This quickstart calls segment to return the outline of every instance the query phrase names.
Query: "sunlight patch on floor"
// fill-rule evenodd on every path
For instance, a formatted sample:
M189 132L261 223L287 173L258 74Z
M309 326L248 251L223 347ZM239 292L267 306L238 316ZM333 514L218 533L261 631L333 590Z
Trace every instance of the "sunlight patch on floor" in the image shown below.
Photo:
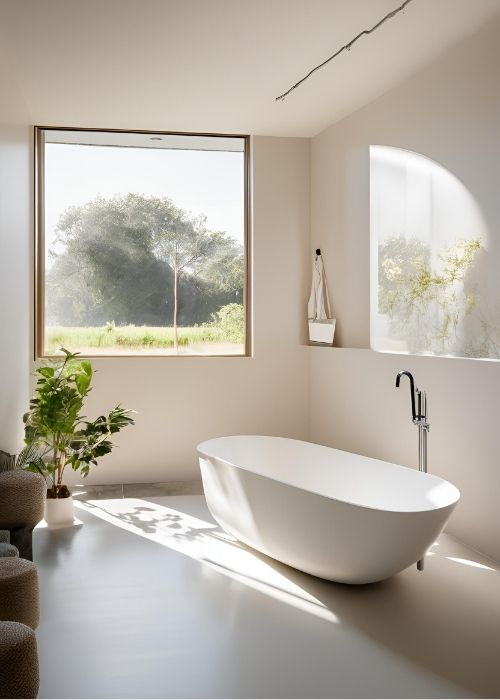
M472 567L491 571L495 571L495 569L491 567L485 565L474 561L456 557L448 556L447 555L446 559L457 563Z
M321 602L277 571L264 560L219 528L216 524L205 521L180 511L146 500L130 498L123 499L100 500L81 502L75 501L75 507L83 510L111 524L170 548L203 563L223 574L275 599L331 622L339 623L338 618Z

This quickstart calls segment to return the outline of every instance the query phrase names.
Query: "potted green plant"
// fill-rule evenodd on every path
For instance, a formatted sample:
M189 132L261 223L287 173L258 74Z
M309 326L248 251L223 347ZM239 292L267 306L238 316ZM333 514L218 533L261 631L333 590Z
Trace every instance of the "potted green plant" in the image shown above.
M85 399L90 391L93 373L91 361L77 358L78 353L73 353L61 348L65 356L63 360L59 360L36 369L38 378L35 394L30 403L29 410L23 417L25 429L25 446L18 456L17 466L41 474L47 481L46 521L49 526L69 524L74 520L73 501L69 490L63 480L65 471L68 466L86 478L92 465L96 465L99 458L111 452L114 445L109 438L126 426L134 423L129 411L118 405L106 416L100 416L92 421L86 421L81 413Z

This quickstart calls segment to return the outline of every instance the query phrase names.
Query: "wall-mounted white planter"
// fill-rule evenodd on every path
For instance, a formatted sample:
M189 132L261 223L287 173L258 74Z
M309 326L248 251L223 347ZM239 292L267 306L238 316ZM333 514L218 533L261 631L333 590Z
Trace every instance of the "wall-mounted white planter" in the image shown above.
M66 527L74 525L74 511L73 496L63 498L47 498L45 506L45 520L48 527Z
M311 343L329 345L333 344L336 323L336 319L314 320L309 319L308 323L309 329L309 339Z

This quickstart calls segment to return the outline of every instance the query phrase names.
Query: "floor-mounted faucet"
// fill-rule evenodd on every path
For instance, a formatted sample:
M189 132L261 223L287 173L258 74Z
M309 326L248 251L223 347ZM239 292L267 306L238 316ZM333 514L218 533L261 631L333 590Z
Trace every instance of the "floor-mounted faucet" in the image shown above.
M430 428L427 418L427 400L425 391L419 389L415 385L412 374L406 370L398 372L396 379L396 389L400 384L400 380L402 376L406 375L410 382L412 417L413 424L417 426L419 431L419 471L427 472L427 434ZM417 562L417 568L420 572L424 569L424 560L423 558Z

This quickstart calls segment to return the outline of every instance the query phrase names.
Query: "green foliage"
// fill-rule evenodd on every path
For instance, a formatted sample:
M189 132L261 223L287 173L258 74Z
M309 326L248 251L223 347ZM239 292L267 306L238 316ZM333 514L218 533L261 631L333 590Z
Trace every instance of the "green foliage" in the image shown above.
M62 327L48 328L46 333L45 342L47 355L57 355L57 349L62 345L71 349L76 348L90 352L94 349L104 350L118 348L124 351L135 351L145 348L166 350L174 347L174 332L172 327L117 326L112 332L106 327L97 328L93 327ZM182 327L179 339L179 344L185 346L204 343L225 342L217 328L207 325L193 327Z
M236 301L241 300L244 283L244 259L242 247L233 240L219 232L215 237L211 255L200 261L198 275L220 295L227 295L226 298L233 297Z
M47 355L57 355L59 346L84 349L92 354L92 349L112 351L114 347L125 351L138 351L145 349L169 350L174 347L174 329L169 327L117 326L111 329L107 325L99 328L89 327L56 327L47 329L45 341ZM200 326L190 327L182 327L178 340L180 346L184 346L220 343L239 344L243 343L245 330L243 305L233 303L224 306L212 315L211 321Z
M393 316L397 314L404 315L406 310L411 313L413 291L416 287L415 280L422 280L429 276L430 264L430 249L428 245L414 238L406 240L404 236L393 236L379 246L378 262L379 266L379 285L378 300L379 312Z
M183 273L196 273L203 261L213 258L218 249L231 241L225 233L209 231L206 227L206 220L203 216L195 219L182 212L174 222L169 222L158 231L153 232L153 249L158 258L167 263L179 276Z
M166 219L170 220L176 216L176 210L170 202L158 198L129 194L124 196L107 199L99 197L82 206L70 207L61 215L56 229L57 245L51 253L55 260L47 275L48 316L70 325L100 325L112 318L118 323L153 322L165 309L165 300L169 295L172 283L172 273L156 259L152 251L152 237Z
M93 421L85 421L81 413L85 399L90 391L93 372L90 361L78 359L76 355L61 347L64 359L36 369L38 377L35 394L30 403L30 409L23 417L25 428L25 447L18 456L17 466L43 475L51 485L52 494L56 497L61 493L63 473L67 465L84 476L88 475L91 465L97 465L97 459L112 451L113 445L108 438L126 426L134 423L129 411L117 406L106 416L100 416Z
M481 241L476 238L459 240L454 246L445 249L437 257L435 270L432 264L430 246L414 238L407 239L403 236L393 236L379 246L379 280L378 303L379 312L390 317L393 332L409 341L411 350L431 349L435 345L439 352L447 352L451 341L457 336L458 329L475 306L475 295L471 292L465 294L463 284L481 247Z
M179 283L181 276L188 274L192 277L196 274L204 261L211 259L227 239L226 235L222 233L209 231L205 225L206 220L203 216L195 220L186 216L184 216L173 223L163 228L154 235L154 250L159 259L168 264L174 272L174 309L173 314L174 336L174 344L176 351L179 345L178 328L179 290Z
M222 341L233 343L243 343L245 334L245 324L244 309L241 304L232 303L223 307L212 316L212 320L209 327L215 330Z
M98 197L82 206L70 207L59 218L56 244L50 253L54 260L46 275L47 318L50 325L83 326L101 326L105 324L162 326L172 324L174 316L174 257L180 265L178 320L180 326L189 326L207 321L216 310L228 302L241 300L243 285L243 252L241 247L225 233L208 231L204 218L194 218L165 198L130 193L108 199ZM178 253L172 256L172 249L177 245Z

